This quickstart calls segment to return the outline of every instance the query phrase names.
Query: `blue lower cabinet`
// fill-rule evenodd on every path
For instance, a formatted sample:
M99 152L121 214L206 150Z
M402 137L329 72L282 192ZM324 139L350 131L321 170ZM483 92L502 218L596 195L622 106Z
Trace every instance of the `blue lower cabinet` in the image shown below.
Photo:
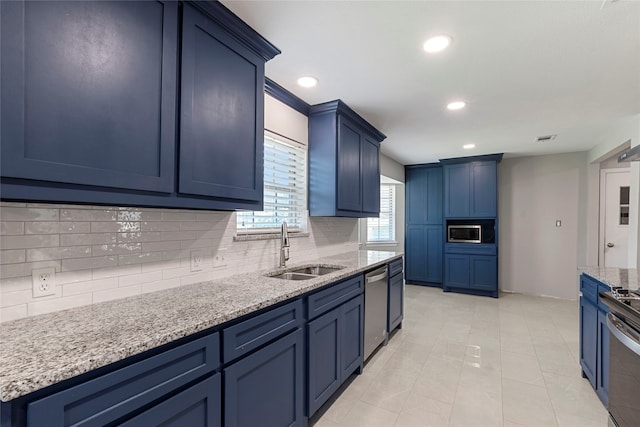
M397 327L401 325L403 317L403 297L404 285L402 272L389 278L388 312L388 331L391 332Z
M598 327L598 309L590 300L582 296L580 299L580 362L583 374L588 379L595 389L596 385L597 357L598 339L598 332L596 328Z
M605 408L608 404L609 369L609 331L606 324L607 311L599 309L597 315L598 321L597 340L598 338L597 353L596 389L598 395L605 406Z
M340 366L340 327L341 309L337 308L308 323L308 346L309 350L308 357L308 389L309 415L313 414L340 386L341 371Z
M362 367L364 350L363 345L364 307L364 298L362 294L308 323L308 416L313 415L331 396L352 373Z
M229 427L245 427L262 426L266 427L303 426L305 422L303 411L303 375L304 371L303 356L304 332L299 329L224 369L224 426Z
M497 279L497 258L494 256L476 256L472 255L470 258L470 288L480 290L493 291L496 289Z
M407 281L410 283L442 284L443 235L442 225L416 225L408 224L406 227L406 240L405 244L406 252L406 271Z
M147 406L164 399L199 378L212 372L219 367L219 335L215 333L167 351L29 403L27 407L27 425L52 427L74 425L110 425L120 420L129 418ZM156 419L165 412L161 409L152 411ZM184 399L189 399L193 395L188 393ZM210 394L206 399L211 399L214 394ZM201 402L202 397L198 397L196 401Z
M445 287L464 288L469 288L470 284L470 259L469 255L449 254L445 254L444 260L445 280Z
M341 382L344 382L354 371L362 366L364 350L363 337L362 333L364 326L364 300L362 295L344 304L341 308L341 318L342 322L341 329Z
M160 426L165 427L221 427L221 375L217 374L204 380L122 424L121 427L137 427L141 426L150 427Z
M445 291L456 290L476 294L498 297L497 262L497 256L493 255L476 255L452 253L446 253L444 259L445 278L443 287Z

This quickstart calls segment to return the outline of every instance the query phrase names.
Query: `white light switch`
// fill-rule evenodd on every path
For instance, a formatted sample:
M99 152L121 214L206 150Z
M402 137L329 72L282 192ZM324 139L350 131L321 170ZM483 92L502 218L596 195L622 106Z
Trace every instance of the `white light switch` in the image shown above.
M561 224L561 220L556 220L556 227L561 227L562 223Z

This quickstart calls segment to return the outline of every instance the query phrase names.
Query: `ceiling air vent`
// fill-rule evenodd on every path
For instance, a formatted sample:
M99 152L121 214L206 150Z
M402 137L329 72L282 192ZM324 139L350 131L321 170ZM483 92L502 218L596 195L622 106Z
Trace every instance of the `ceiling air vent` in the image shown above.
M537 137L536 142L546 142L554 140L557 136L558 135L548 135L544 136L541 136Z

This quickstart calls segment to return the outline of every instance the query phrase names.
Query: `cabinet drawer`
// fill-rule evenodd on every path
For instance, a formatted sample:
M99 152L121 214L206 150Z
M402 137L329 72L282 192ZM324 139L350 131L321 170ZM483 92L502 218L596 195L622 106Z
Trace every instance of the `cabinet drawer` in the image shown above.
M39 426L72 426L106 425L133 412L184 385L216 369L219 365L219 337L216 333L181 346L65 390L28 404L27 413L28 425Z
M308 297L308 318L310 320L347 301L363 292L363 276L360 275L341 282L330 287L313 294Z
M467 254L472 255L497 255L497 246L494 244L484 244L462 243L445 243L445 253Z
M590 277L583 274L580 279L580 291L582 295L594 304L597 304L598 298L598 282L594 279Z
M297 328L302 324L303 318L303 309L302 300L298 300L281 307L274 309L249 319L223 330L223 357L224 363L227 363Z
M401 259L393 261L389 264L389 276L391 277L403 271L403 261L401 257Z
M609 310L609 309L607 305L603 302L599 294L601 292L607 292L611 291L611 290L610 286L600 283L599 282L597 290L598 294L597 304L599 309L602 310L606 311L608 314Z

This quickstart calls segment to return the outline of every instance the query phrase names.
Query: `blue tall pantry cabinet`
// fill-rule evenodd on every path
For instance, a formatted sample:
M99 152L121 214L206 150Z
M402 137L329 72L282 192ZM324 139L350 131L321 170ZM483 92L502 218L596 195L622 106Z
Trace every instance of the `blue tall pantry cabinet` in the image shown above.
M443 219L442 208L443 194L442 167L438 164L427 164L425 165L405 166L406 225L405 234L405 251L406 257L405 278L408 283L435 286L441 286L443 277L442 267L443 255Z

